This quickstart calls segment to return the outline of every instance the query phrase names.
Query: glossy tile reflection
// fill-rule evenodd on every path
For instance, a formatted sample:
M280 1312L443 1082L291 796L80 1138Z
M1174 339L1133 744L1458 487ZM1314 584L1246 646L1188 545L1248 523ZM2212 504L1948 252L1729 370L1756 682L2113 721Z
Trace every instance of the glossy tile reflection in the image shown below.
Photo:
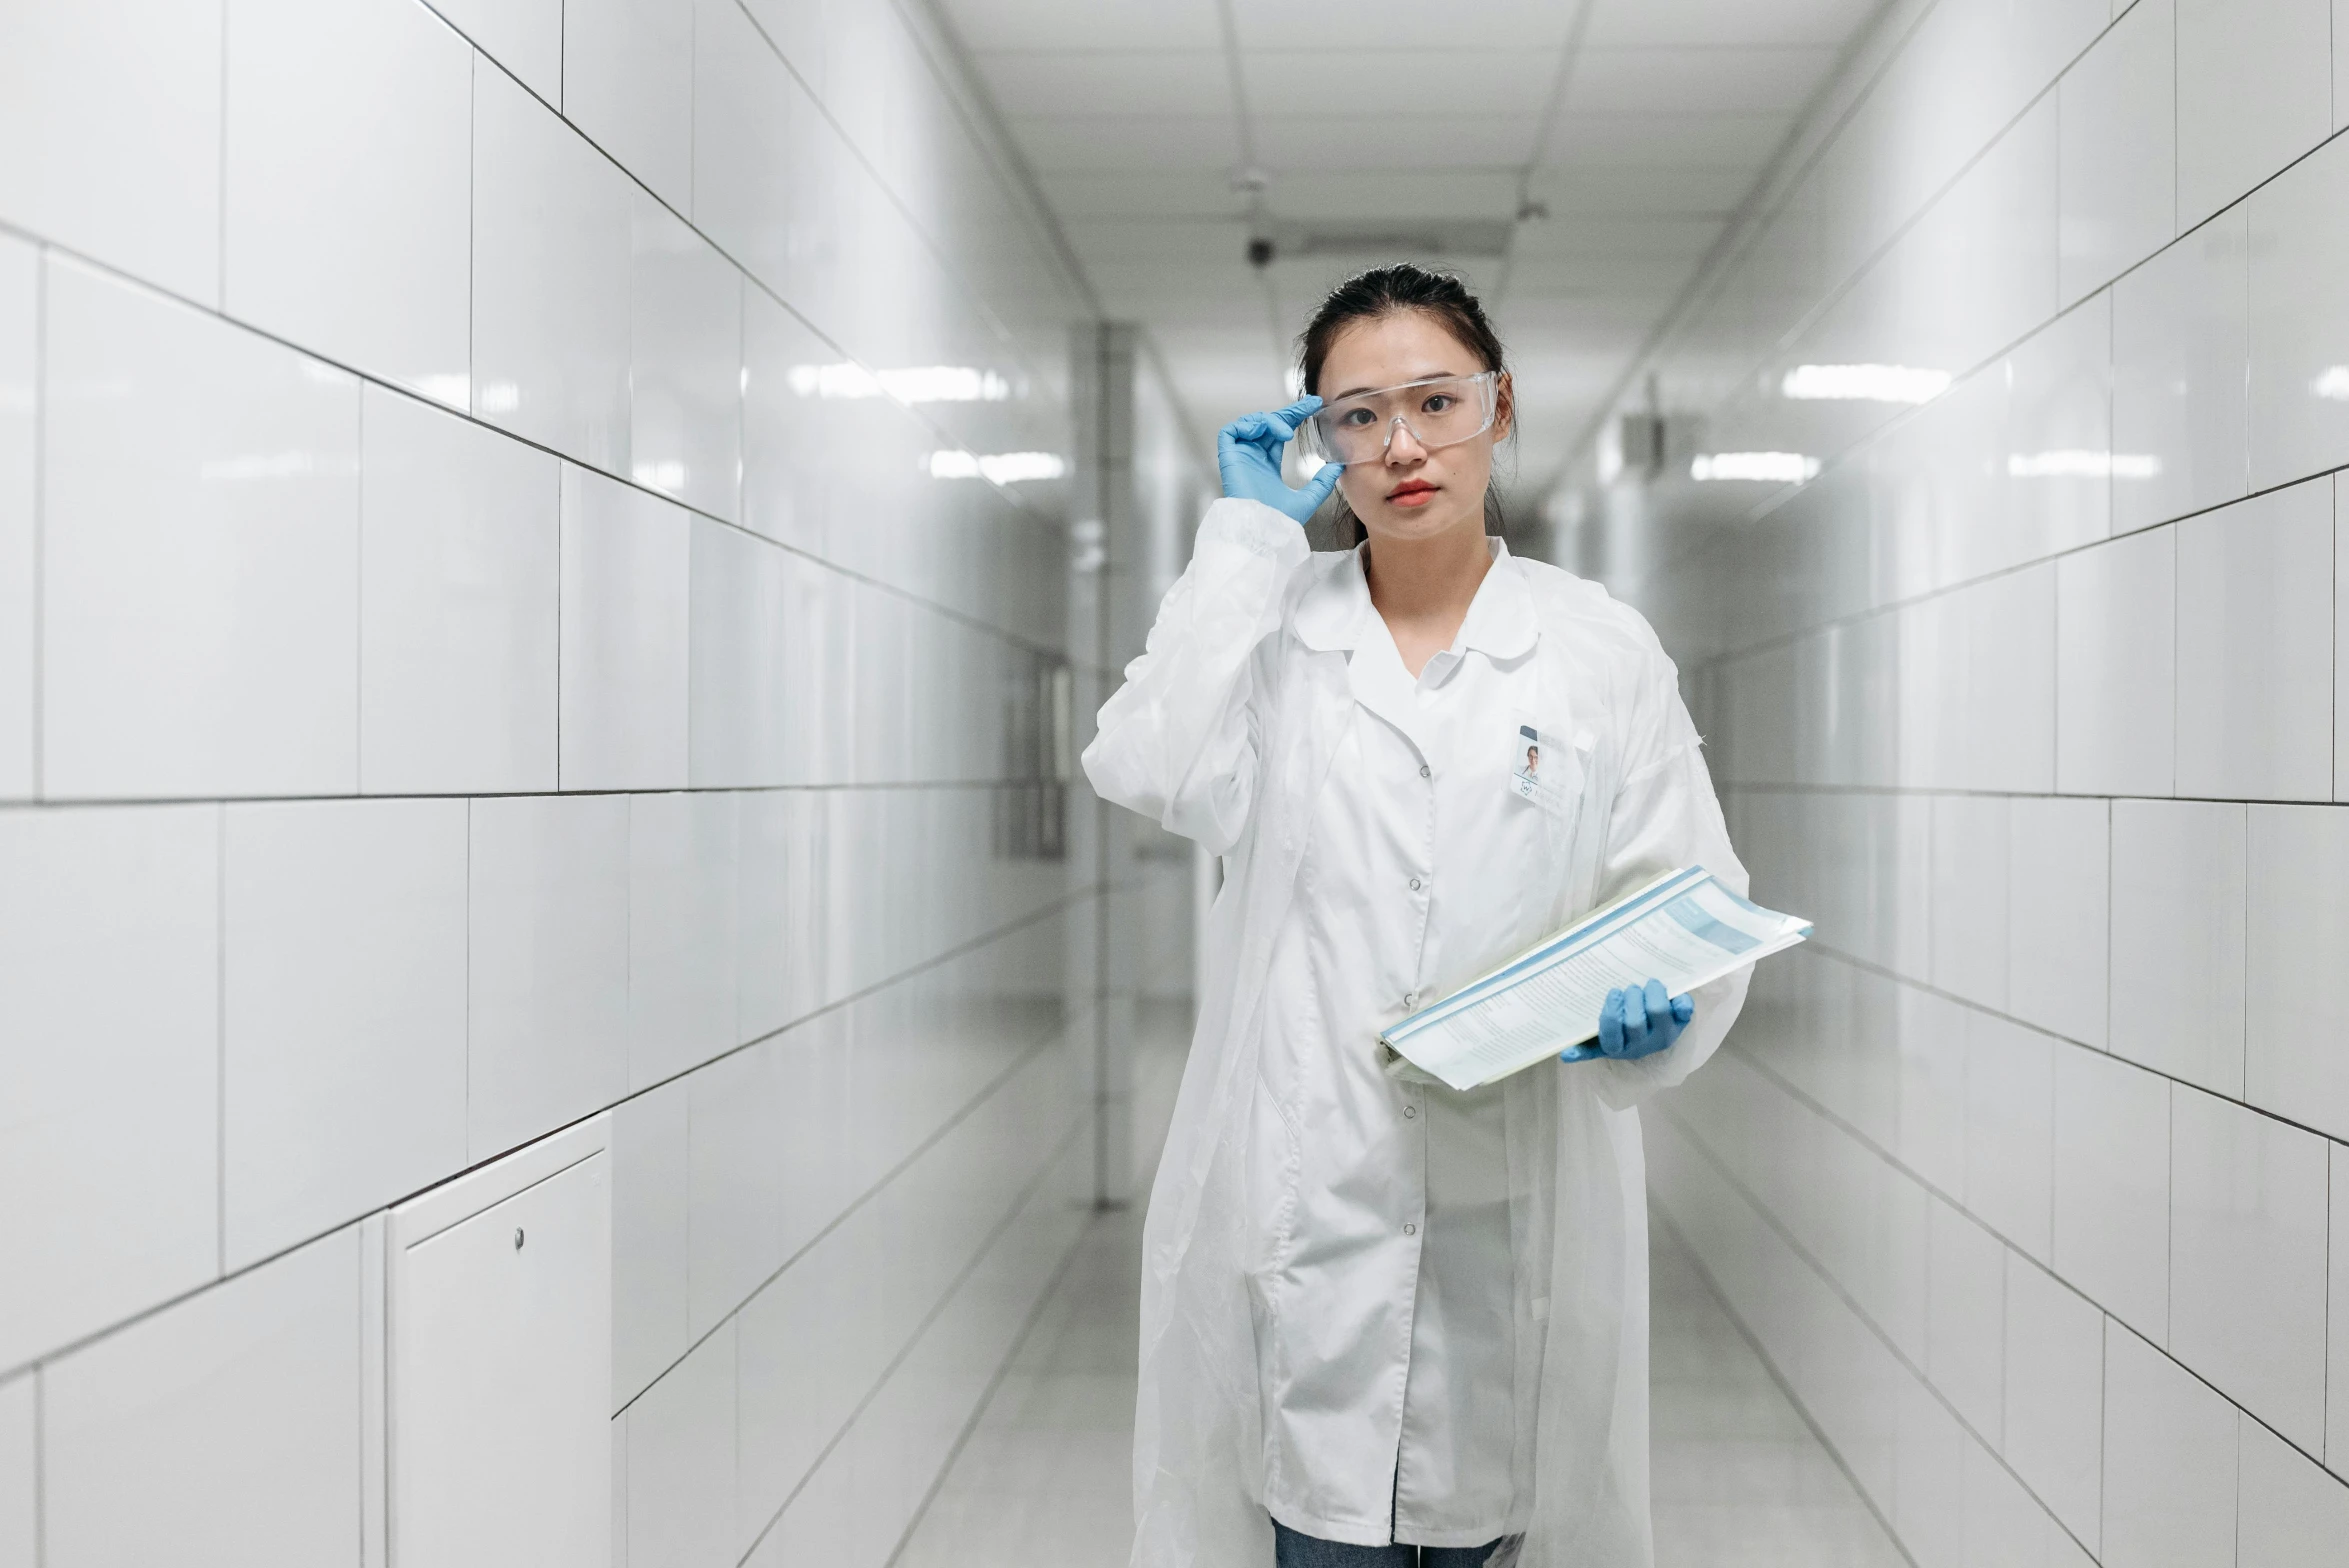
M1667 1223L1651 1228L1652 1309L1652 1479L1658 1568L1891 1568L1904 1560L1878 1520L1776 1382Z
M933 6L699 0L88 0L0 8L0 1562L384 1560L400 1227L560 1149L598 1149L583 1219L611 1230L610 1388L567 1387L566 1474L620 1568L1121 1560L1140 1206L1132 1205L1180 1066L1196 882L1188 846L1094 806L1069 761L1180 565L1214 473L1205 431L1273 397L1307 306L1408 209L1492 299L1523 399L1510 532L1646 612L1677 663L1757 897L1815 919L1814 942L1769 964L1721 1056L1644 1119L1656 1222L1656 1524L1662 1563L2321 1564L2349 1532L2349 917L2349 225L2349 0L1599 0L1451 8L1425 86L1474 110L1371 136L1338 83L1403 34L1374 6L1341 52L1303 10L944 0ZM537 1279L521 1228L480 1254Z
M1068 568L1074 329L1091 307L923 19L882 6L783 17L729 0L239 0L201 12L112 0L0 28L0 817L0 1160L0 1235L0 1563L38 1517L57 1566L156 1556L157 1531L257 1568L333 1556L330 1537L379 1562L410 1498L383 1468L405 1334L514 1316L394 1297L422 1220L575 1146L604 1163L559 1179L571 1238L612 1233L612 1294L538 1286L550 1344L609 1343L610 1380L553 1391L559 1434L483 1461L564 1475L560 1494L503 1476L500 1493L567 1509L549 1544L609 1533L616 1568L731 1568L756 1553L838 1561L901 1531L1081 1228L1106 1141L1112 974L1187 969L1188 865L1143 865L1064 779L1114 651ZM561 1253L487 1221L435 1291L505 1288ZM958 477L974 452L1051 453L1053 478ZM1152 942L1117 915L1133 881L1179 892ZM1161 449L1153 472L1186 512L1204 471ZM1120 571L1144 550L1139 521L1107 543Z
M2319 1220L2349 1147L2331 1032L2334 987L2287 978L2339 922L2325 876L2341 816L2342 545L2339 212L2338 6L2137 0L2132 5L1934 6L1845 77L1804 156L1685 299L1686 313L1628 379L1704 452L1799 452L1817 467L1804 484L1700 483L1668 468L1636 488L1579 471L1565 556L1650 613L1682 669L1757 897L1816 917L1812 946L1766 964L1727 1048L1649 1123L1659 1203L1914 1562L2319 1562L2294 1532L2349 1509L2335 1410L2349 1390L2329 1300L2341 1273L2341 1229ZM1867 401L1872 365L1947 373L1911 405ZM1789 375L1832 390L1841 366L1849 402L1786 397Z
M1142 1210L1137 1206L1094 1219L918 1522L891 1562L902 1568L1112 1568L1127 1561L1132 1529L1130 1468ZM1658 1568L1895 1568L1905 1560L1827 1449L1820 1444L1670 1226L1659 1218L1651 1233L1654 1511ZM1137 1072L1137 1128L1143 1135L1139 1170L1152 1169L1188 1044L1185 1010L1161 1004L1145 1010Z

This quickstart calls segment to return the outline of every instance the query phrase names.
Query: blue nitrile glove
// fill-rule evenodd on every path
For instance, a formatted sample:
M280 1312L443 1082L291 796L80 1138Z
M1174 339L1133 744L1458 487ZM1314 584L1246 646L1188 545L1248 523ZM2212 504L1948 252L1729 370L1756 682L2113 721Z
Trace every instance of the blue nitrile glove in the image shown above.
M1691 994L1668 998L1662 982L1651 978L1643 988L1611 989L1601 1010L1598 1041L1574 1047L1563 1053L1560 1060L1569 1062L1596 1059L1633 1060L1669 1049L1693 1019L1696 1005Z
M1225 426L1218 435L1218 463L1224 496L1252 500L1274 507L1301 525L1306 522L1336 486L1343 465L1328 462L1299 490L1287 486L1281 474L1282 450L1306 419L1322 406L1321 398L1310 395L1280 410L1247 415Z

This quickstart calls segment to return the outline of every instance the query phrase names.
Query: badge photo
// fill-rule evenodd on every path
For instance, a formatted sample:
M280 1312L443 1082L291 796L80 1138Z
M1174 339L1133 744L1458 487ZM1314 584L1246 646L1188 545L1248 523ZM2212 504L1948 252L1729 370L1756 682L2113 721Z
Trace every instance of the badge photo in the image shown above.
M1544 801L1550 790L1541 773L1545 743L1540 732L1531 725L1519 725L1513 745L1512 787L1523 799Z

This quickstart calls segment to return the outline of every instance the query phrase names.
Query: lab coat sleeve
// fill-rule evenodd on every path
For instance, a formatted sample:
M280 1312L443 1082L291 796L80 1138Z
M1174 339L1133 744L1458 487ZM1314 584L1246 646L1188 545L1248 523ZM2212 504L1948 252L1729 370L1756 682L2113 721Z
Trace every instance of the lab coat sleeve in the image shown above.
M1743 897L1750 879L1732 847L1704 758L1700 739L1680 697L1671 664L1658 647L1652 654L1658 669L1646 683L1632 726L1635 762L1618 791L1610 816L1607 858L1601 873L1602 900L1612 899L1665 872L1699 864ZM1671 1048L1642 1059L1593 1063L1602 1072L1601 1096L1616 1109L1635 1104L1685 1079L1716 1050L1741 1009L1752 970L1750 966L1695 990L1696 1016Z
M1254 803L1258 737L1256 708L1260 651L1280 627L1288 585L1310 555L1301 527L1262 503L1226 498L1213 503L1200 527L1192 561L1161 605L1142 654L1127 666L1124 683L1101 709L1096 736L1082 755L1086 774L1099 794L1221 854L1232 849L1244 833Z

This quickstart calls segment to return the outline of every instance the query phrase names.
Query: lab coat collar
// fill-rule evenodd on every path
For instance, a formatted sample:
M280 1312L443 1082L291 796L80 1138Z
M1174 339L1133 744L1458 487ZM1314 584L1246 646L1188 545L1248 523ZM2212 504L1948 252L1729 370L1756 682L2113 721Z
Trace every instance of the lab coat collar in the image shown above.
M1530 651L1538 638L1538 619L1530 590L1501 538L1488 539L1493 564L1475 595L1456 643L1460 651L1478 650L1495 659L1513 659ZM1352 651L1360 647L1375 611L1368 594L1363 544L1337 562L1300 597L1293 624L1301 641L1317 651Z

